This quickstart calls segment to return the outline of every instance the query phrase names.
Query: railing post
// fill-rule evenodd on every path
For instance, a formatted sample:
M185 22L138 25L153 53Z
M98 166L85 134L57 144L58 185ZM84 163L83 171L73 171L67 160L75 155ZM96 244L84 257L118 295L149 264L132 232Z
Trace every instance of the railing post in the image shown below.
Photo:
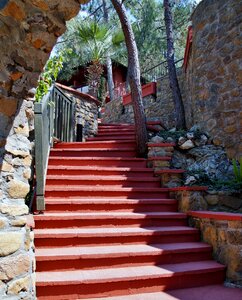
M42 103L35 103L35 108L34 106L35 112L35 164L37 183L36 190L37 204L36 202L37 210L41 211L45 210L44 193L44 167L43 160L44 162L43 144L44 146L43 137L43 130Z

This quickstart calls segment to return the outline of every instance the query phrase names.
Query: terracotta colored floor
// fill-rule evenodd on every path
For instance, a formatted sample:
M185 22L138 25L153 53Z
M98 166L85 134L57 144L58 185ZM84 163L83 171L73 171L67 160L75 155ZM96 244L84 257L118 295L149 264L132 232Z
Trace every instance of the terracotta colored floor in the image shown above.
M94 298L89 300L218 300L216 299L223 300L242 300L242 289L234 288L228 288L221 285L210 285L212 286L199 287L195 288L183 289L171 291L154 293L148 293L132 295L120 296L116 297L100 298Z

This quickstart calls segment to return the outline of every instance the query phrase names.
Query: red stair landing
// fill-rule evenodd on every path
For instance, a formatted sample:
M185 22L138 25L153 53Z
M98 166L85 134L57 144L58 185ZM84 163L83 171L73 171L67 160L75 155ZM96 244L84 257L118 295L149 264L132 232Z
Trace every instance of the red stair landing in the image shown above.
M51 151L47 175L45 199L47 208L44 214L35 215L35 236L37 271L37 299L83 299L116 297L114 299L152 299L153 295L162 294L162 291L220 284L224 281L224 267L212 260L210 246L199 241L200 237L197 229L191 228L187 225L187 216L177 211L177 200L169 198L169 189L160 187L160 182L151 169L146 168L146 159L135 158L135 139L134 126L125 124L100 124L98 134L84 143L60 143Z

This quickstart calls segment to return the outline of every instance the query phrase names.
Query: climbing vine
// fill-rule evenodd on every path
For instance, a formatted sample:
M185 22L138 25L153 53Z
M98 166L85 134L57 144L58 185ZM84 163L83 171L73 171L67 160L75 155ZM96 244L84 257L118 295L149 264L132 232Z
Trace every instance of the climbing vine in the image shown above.
M50 88L53 83L57 78L59 73L63 67L63 64L64 58L63 54L59 54L58 56L53 56L55 57L50 58L45 66L43 73L42 73L38 82L38 86L36 90L35 98L37 102L40 102L43 97L43 96L47 94Z

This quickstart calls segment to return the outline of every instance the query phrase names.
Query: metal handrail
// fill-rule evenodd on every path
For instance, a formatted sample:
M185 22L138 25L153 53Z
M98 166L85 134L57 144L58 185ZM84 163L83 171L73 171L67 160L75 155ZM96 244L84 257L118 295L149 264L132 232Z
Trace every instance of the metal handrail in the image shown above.
M53 146L54 138L64 141L69 142L73 141L74 131L74 109L75 103L62 92L57 86L53 85L49 91L39 103L35 103L34 109L35 113L35 158L36 180L36 200L37 210L41 211L45 210L45 202L44 197L46 178L47 169L50 150Z
M166 61L162 61L162 62L142 72L141 76L145 79L151 82L152 81L156 81L161 78L167 75L168 73L168 62ZM180 68L181 67L180 63L184 60L182 59L178 59L180 60L175 61L176 68Z

